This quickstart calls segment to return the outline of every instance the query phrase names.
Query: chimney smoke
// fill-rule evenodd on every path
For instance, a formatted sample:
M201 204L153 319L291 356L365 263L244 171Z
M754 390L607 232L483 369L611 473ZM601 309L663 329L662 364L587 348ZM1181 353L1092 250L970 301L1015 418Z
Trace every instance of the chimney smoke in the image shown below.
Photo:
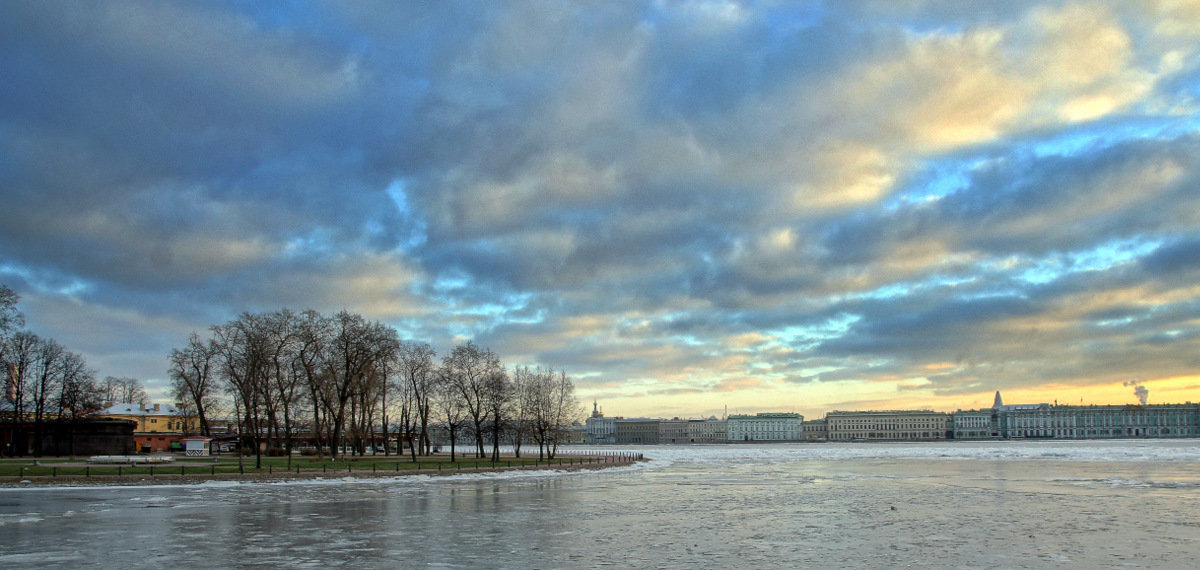
M1148 396L1149 392L1147 388L1141 385L1139 381L1133 380L1123 382L1124 387L1134 387L1134 393L1141 405L1146 405L1148 401Z

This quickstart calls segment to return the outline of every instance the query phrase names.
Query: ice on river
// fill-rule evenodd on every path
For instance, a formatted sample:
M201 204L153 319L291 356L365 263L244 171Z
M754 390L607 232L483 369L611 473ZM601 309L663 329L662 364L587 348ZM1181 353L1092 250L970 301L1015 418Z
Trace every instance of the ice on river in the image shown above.
M7 568L217 566L529 568L650 567L795 567L805 563L825 567L1189 567L1200 552L1200 440L1161 441L874 443L638 447L651 460L634 466L591 472L533 472L255 483L216 482L193 486L42 488L0 489L0 564Z

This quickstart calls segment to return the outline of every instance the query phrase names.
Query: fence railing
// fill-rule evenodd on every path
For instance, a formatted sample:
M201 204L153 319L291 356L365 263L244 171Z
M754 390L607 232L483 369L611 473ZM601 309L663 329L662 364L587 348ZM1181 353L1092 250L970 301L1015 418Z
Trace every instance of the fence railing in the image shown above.
M208 463L194 462L167 464L152 464L136 463L124 465L21 465L16 467L0 465L0 479L50 478L119 479L130 477L205 477L252 475L267 475L392 474L441 472L446 473L475 472L565 467L607 466L632 463L645 459L642 453L602 451L582 454L557 454L554 458L502 457L496 461L486 458L459 459L452 462L443 456L428 457L414 461L399 459L395 461L360 461L308 463L289 466L269 464L259 468L229 461Z

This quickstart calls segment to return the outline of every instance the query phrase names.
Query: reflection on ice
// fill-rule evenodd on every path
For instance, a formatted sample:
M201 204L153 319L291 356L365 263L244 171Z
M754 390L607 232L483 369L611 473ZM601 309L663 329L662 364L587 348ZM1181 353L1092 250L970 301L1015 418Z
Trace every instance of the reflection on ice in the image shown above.
M652 461L729 462L788 462L798 460L834 461L868 459L916 459L979 460L994 459L1017 460L1055 459L1071 461L1144 461L1200 462L1200 443L1196 440L1146 440L1056 441L1018 440L990 442L948 442L846 443L781 444L684 446L655 446L621 449L643 453ZM586 447L570 451L586 451Z

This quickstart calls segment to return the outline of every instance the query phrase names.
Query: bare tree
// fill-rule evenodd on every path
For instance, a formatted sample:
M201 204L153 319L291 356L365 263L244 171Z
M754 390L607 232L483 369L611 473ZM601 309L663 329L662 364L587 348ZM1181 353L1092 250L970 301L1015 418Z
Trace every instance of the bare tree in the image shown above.
M108 376L100 384L105 397L105 403L109 406L122 403L138 404L144 406L148 404L149 398L139 379L124 377L120 378Z
M31 402L34 390L32 385L33 368L41 341L38 336L28 331L20 331L4 339L3 353L8 374L6 397L12 405L10 418L15 424L13 443L9 450L10 455L24 455L29 451L26 447L27 433L23 427Z
M435 366L436 353L426 342L400 342L395 329L344 310L328 318L312 310L297 314L285 309L271 313L243 314L233 321L212 328L213 338L206 342L193 333L184 349L172 350L170 371L178 397L196 409L208 434L207 408L220 380L231 395L244 442L252 445L260 468L262 451L284 450L291 457L292 439L308 410L320 454L327 447L334 458L350 449L364 454L367 441L374 445L380 429L386 445L398 411L400 439L408 444L415 462L418 454L431 454L430 426L438 419L450 431L452 459L457 455L456 444L465 429L473 438L476 457L486 457L485 438L490 436L492 461L498 460L500 445L510 433L516 453L529 435L538 441L540 454L554 456L562 429L581 412L566 373L516 368L511 378L496 353L469 342L456 346ZM130 384L123 379L109 378L105 384L115 401Z
M332 408L332 375L325 366L332 333L331 320L314 311L310 310L301 313L297 321L297 341L294 365L301 374L306 388L310 405L311 421L311 429L317 440L317 452L319 456L323 454L325 445L332 447L333 443L326 439L324 429L328 424L324 410Z
M94 372L88 369L82 356L74 353L66 353L62 367L62 376L59 387L58 405L59 419L73 420L98 410L103 406L103 397L99 386L95 380Z
M37 356L37 350L41 343L41 339L34 333L27 331L20 331L7 337L3 350L8 371L8 398L13 404L13 418L15 422L24 418L25 413L30 405L32 388L30 384L31 371Z
M33 418L34 448L35 455L41 455L42 432L44 424L52 413L51 407L55 406L67 356L69 352L63 346L53 339L39 339L33 348L34 352L28 377L30 384L30 394Z
M17 308L17 303L19 300L19 295L6 285L0 285L0 342L13 331L24 325L24 319L22 314ZM0 351L0 359L3 359L4 353Z
M565 429L583 415L583 410L574 393L574 385L564 371L556 372L550 370L544 372L539 369L532 376L532 386L533 394L530 395L532 407L531 417L533 425L533 435L539 446L539 457L547 457L553 460Z
M533 423L531 419L534 415L536 407L536 381L535 376L541 371L533 372L526 366L514 367L511 379L511 389L513 393L513 404L509 426L510 439L512 443L515 457L520 457L522 444L529 433Z
M574 392L574 385L564 371L560 370L557 376L552 375L550 400L552 405L550 417L551 421L548 455L551 459L555 457L558 447L568 428L584 414L584 410Z
M397 455L403 455L405 442L408 442L414 462L416 458L416 447L413 435L415 431L415 406L411 388L402 375L398 374L388 380L388 388L385 394L386 399L382 406L384 413L383 422L385 446L385 455L390 454L391 450L389 435L393 432L398 442ZM398 354L395 363L398 372L402 372L402 365ZM388 431L394 426L395 430Z
M543 371L540 367L528 376L527 412L530 425L530 434L538 445L539 459L544 459L552 424L551 383L552 372Z
M263 316L246 313L234 321L213 328L214 339L219 363L218 370L225 383L227 390L233 395L242 429L241 440L248 429L256 459L256 468L261 468L262 440L264 433L264 412L262 399L269 361L269 343ZM239 441L239 456L244 452Z
M372 340L376 346L374 361L368 383L368 401L364 402L364 411L368 412L363 419L368 428L368 435L373 447L375 444L375 427L381 427L384 451L389 454L389 399L401 395L395 391L399 382L400 358L402 344L396 330L381 323L373 323Z
M492 442L492 462L499 461L501 435L514 400L514 394L511 383L505 370L502 366L498 366L489 370L484 380L484 407L490 419L490 427Z
M327 353L325 367L328 372L329 392L325 401L331 451L331 455L336 458L343 443L342 439L346 418L347 407L369 366L370 354L370 347L363 339L367 323L359 316L343 311L332 319L332 332Z
M5 390L4 396L13 406L14 421L16 417L16 409L18 405L18 394L17 377L19 373L16 363L10 359L10 334L19 327L24 325L23 315L18 311L16 306L20 296L6 285L0 285L0 374L4 379Z
M269 345L267 379L267 393L264 398L268 411L268 417L272 431L277 439L282 438L282 450L286 455L289 468L291 464L293 441L296 430L296 412L300 408L301 392L304 377L303 370L297 363L297 352L301 342L297 316L286 308L268 315L265 320L268 331Z
M415 462L417 453L425 455L430 454L429 426L431 410L431 399L436 380L434 360L436 353L428 343L404 342L399 346L399 359L400 375L407 386L406 393L411 404L411 410L415 420L418 424L418 432L414 441L410 439L410 448Z
M466 420L466 408L460 395L459 388L453 378L453 374L447 367L439 367L434 371L435 381L431 395L431 401L433 410L448 432L450 442L451 462L456 461L456 444L462 427Z
M0 374L3 378L5 387L4 397L13 407L12 412L14 421L20 418L17 414L20 403L18 380L19 370L16 362L11 359L10 351L11 343L10 335L16 328L24 325L23 315L17 310L16 306L20 296L6 285L0 285Z
M173 349L170 356L169 374L171 378L173 391L177 401L183 403L198 415L202 435L211 435L208 417L209 409L212 405L218 390L214 364L218 351L213 341L203 341L196 333L192 333L184 349Z
M44 424L55 419L73 418L100 408L99 391L91 372L80 355L68 351L63 345L52 339L44 339L29 331L16 331L24 322L23 316L15 306L20 297L6 285L0 285L0 376L4 377L5 389L4 398L12 405L7 414L14 423L13 444L8 450L10 455L23 454L30 451L28 433L23 426L31 419L33 426L32 451L40 455Z
M373 363L369 371L362 379L362 383L357 390L352 407L352 425L354 448L361 456L368 449L375 450L376 424L381 420L386 423L386 404L390 366L386 355L381 354Z
M476 457L485 457L484 442L484 424L487 419L486 381L498 370L503 370L498 357L492 351L479 347L471 342L456 346L443 360L443 366L452 384L457 390L471 422L472 432L476 445Z
M395 330L376 322L367 322L362 316L342 311L332 319L332 331L324 365L329 376L330 386L326 412L331 428L330 433L331 447L336 455L336 448L340 445L348 418L349 406L356 395L367 388L371 375L378 372L375 368L394 348Z

